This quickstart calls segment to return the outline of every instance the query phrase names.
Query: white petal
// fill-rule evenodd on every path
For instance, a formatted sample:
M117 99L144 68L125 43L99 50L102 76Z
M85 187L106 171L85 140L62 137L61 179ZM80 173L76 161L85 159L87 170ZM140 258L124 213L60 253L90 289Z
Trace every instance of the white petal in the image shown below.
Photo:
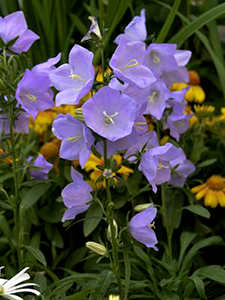
M26 287L25 288L29 286L39 286L37 284L33 283L27 283L19 285L18 285L14 287L10 288L7 289L7 293L11 293L12 291L22 288Z
M4 289L10 288L21 282L29 279L31 277L26 273L25 272L30 268L28 267L22 270L16 275L6 282L3 287L6 288Z
M17 293L21 293L25 292L32 293L38 296L40 295L40 292L34 289L25 289L27 288L23 289L23 288L21 289L17 289L13 291L8 292L8 295L11 295Z
M10 300L25 300L20 297L16 295L11 295L13 296L7 295L0 295L3 297Z

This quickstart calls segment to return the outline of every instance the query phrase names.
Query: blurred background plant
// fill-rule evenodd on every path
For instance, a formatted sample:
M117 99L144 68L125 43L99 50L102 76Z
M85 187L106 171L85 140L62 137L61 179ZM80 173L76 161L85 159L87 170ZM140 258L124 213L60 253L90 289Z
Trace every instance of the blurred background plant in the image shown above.
M166 195L167 218L162 220L160 215L156 220L156 234L160 242L159 255L130 240L130 236L122 232L127 252L120 253L122 270L125 299L221 299L225 294L224 286L225 280L224 270L221 266L225 265L223 240L225 235L224 202L218 200L216 204L210 197L200 200L208 194L198 194L208 185L214 195L225 193L224 182L225 119L224 114L225 87L223 83L225 76L224 53L225 30L224 20L225 8L224 1L209 0L205 1L112 0L87 1L69 0L0 0L0 15L4 16L18 10L23 10L29 27L41 37L29 51L30 65L35 65L62 52L62 62L66 62L71 47L80 41L90 28L88 16L92 15L97 17L101 28L105 30L105 55L108 59L116 47L112 42L135 15L139 15L141 9L146 8L147 29L151 34L148 38L148 42L165 42L176 43L183 49L190 49L193 54L188 68L195 71L190 74L190 83L184 86L173 86L173 90L178 90L191 85L185 97L189 104L187 113L192 113L189 130L182 136L180 143L187 155L197 167L196 171L183 189L167 188ZM55 165L48 182L26 182L20 192L25 214L24 235L24 243L29 251L24 257L25 262L30 266L37 282L41 287L42 299L65 299L69 300L84 299L108 299L109 294L117 294L115 278L110 270L107 259L89 251L85 246L85 242L106 236L104 219L98 205L94 205L92 210L86 216L82 215L74 222L62 224L63 205L60 194L63 187L70 181L70 162L58 158L60 142L52 135L51 124L58 113L75 113L72 107L66 106L39 113L35 121L30 119L30 133L22 139L23 154L35 155L39 151ZM115 207L115 219L126 225L126 212L141 203L152 202L157 203L157 196L145 189L146 182L136 169L132 170L124 166L125 179L117 184L113 192L116 200ZM9 276L15 272L15 258L10 251L12 216L10 208L5 201L5 194L1 191L0 235L0 264L6 266ZM12 160L1 150L0 184L7 190L12 186ZM96 169L95 161L102 158L94 157L84 173L85 179L95 181ZM172 257L168 258L168 247L165 242L169 234L161 228L167 223L173 250ZM95 51L95 65L99 64L100 52L91 45L89 49ZM77 161L72 164L80 170ZM163 136L167 138L167 132L162 132ZM104 193L104 189L100 189L100 195ZM211 176L220 176L221 180L217 178ZM208 211L203 205L209 206ZM32 299L26 295L27 300Z

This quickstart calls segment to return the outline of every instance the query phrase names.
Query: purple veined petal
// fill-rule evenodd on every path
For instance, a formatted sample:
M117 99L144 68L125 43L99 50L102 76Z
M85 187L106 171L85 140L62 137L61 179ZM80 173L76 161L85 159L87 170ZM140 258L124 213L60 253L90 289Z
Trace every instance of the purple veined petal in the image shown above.
M109 63L110 66L113 70L115 75L120 79L128 83L131 83L137 85L142 88L147 86L156 80L154 75L148 68L143 65L143 61L146 50L144 42L133 42L127 43L121 41L114 53Z
M55 102L56 107L66 104L70 105L74 105L79 103L79 101L77 101L79 93L79 91L78 91L73 88L74 89L67 89L63 91L60 92L56 95Z
M120 83L118 79L115 77L113 77L110 81L108 85L110 88L120 91L122 94L128 85L127 83L121 84L123 83Z
M145 22L146 22L145 17L145 9L142 9L141 11L141 15L139 16L135 16L131 22L127 25L125 29L125 33L118 36L117 37L114 42L118 45L121 41L122 40L126 42L135 41L142 41L144 42L147 36L147 34Z
M45 82L45 77L41 76L41 74L36 73L26 69L26 70L23 77L19 82L16 90L20 92L21 90L25 93L29 93L31 89L39 92L41 91L45 91L49 89L49 84ZM18 92L17 93L18 95Z
M139 166L138 169L142 172L149 182L155 178L157 170L158 164L158 160L156 156L152 156L150 152L152 150L148 150L147 152L142 155L141 161Z
M151 184L153 192L156 193L157 191L157 187L154 181L155 180L150 180L149 183Z
M84 150L80 151L79 158L79 162L81 167L84 168L84 167L90 156L91 155L91 151L87 148L83 147L83 149Z
M92 98L85 102L82 108L83 113L85 122L87 126L100 135L110 140L111 141L115 141L128 135L132 132L132 130L134 123L136 111L136 106L134 100L127 96L122 94L116 90L112 89L108 87L104 87L96 93Z
M74 45L70 52L69 57L69 64L72 68L72 72L77 75L81 78L86 82L91 79L94 79L94 68L92 64L92 61L94 56L92 52L83 47L78 45Z
M32 165L33 167L37 167L41 169L39 170L32 170L31 168L30 172L31 178L36 179L48 179L48 175L49 171L53 168L53 165L46 160L43 156L44 155L39 154L35 160ZM31 161L33 157L29 156L27 160L29 162Z
M154 245L158 243L156 235L154 231L148 226L142 227L137 229L130 226L130 232L133 238L142 243L147 247L149 248L153 248L156 251L158 251L158 248Z
M68 64L64 64L59 67L51 72L49 75L51 81L54 86L57 90L62 91L69 89L74 89L78 92L83 86L85 82L83 79L79 80L74 80L72 77L72 73L71 66Z
M92 200L92 196L90 192L92 191L92 189L87 183L82 180L77 180L77 181L70 183L62 190L62 193L63 201L66 207L70 208L73 206L80 206L84 205L85 208L87 204L87 203L91 201Z
M179 67L177 70L169 72L166 72L162 74L161 79L165 82L168 87L170 87L173 85L171 84L178 83L189 82L189 74L186 68L187 67Z
M162 43L161 44L151 43L147 50L147 52L154 51L158 53L159 53L170 56L170 55L174 55L176 51L177 47L177 45L176 44L172 44Z
M71 177L73 181L83 180L83 178L82 174L78 172L73 168L71 168Z
M155 208L151 206L150 207L134 216L131 220L129 224L129 226L130 232L133 238L142 243L146 245L147 247L152 248L155 250L159 250L154 246L158 243L155 233L149 225L151 224L155 217L157 212L156 208Z
M53 122L52 130L55 136L60 139L67 139L67 137L83 136L83 132L84 124L77 120L68 113L65 115L60 114Z
M9 48L13 51L20 54L20 53L28 51L32 45L36 40L40 39L40 37L32 31L28 29L29 30L27 30L21 34L14 44Z
M62 141L60 148L60 157L66 159L70 160L79 159L80 153L82 151L85 149L84 139L83 138L75 142L72 141L74 140L69 141L65 140Z
M170 143L167 143L163 146L159 146L149 150L151 155L157 156L160 157L161 160L168 161L172 160L176 158L180 155L180 148L175 147L175 146Z
M176 50L176 51L174 55L175 58L177 62L179 67L183 67L186 66L190 59L192 54L191 51L187 50Z
M54 57L47 60L46 62L42 63L41 63L37 65L32 68L32 71L44 74L47 73L47 74L51 71L55 69L55 66L54 65L58 63L60 61L61 57L61 53L58 54L58 55Z
M130 226L141 227L148 225L155 219L157 213L157 209L154 207L151 206L149 207L143 211L137 214L132 218L130 222Z
M182 148L179 148L180 152L180 155L179 155L174 159L170 161L170 164L171 168L175 168L174 167L179 165L183 163L186 159L186 156Z
M2 25L0 29L0 36L4 42L5 43L7 43L12 40L24 33L27 29L27 26L23 11L18 11L8 15L2 20L1 25Z
M81 205L83 206L72 206L72 207L67 209L64 214L62 218L62 222L65 222L67 220L71 220L76 219L74 218L78 215L77 214L85 212L90 206L91 205L85 205L87 206Z
M171 177L171 172L170 167L168 162L166 162L159 160L159 161L155 178L153 180L156 185L159 185L169 181Z

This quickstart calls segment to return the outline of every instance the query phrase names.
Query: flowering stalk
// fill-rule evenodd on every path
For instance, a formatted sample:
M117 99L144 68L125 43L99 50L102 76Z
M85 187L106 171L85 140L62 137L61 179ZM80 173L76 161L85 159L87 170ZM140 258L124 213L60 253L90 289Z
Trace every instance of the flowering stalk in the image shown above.
M167 234L168 248L168 255L170 263L172 263L172 232L170 228L169 227L167 211L166 207L166 203L165 190L166 192L165 186L166 185L162 184L161 189L161 195L162 205L161 209L163 217L166 230Z
M122 288L120 271L118 253L118 247L116 239L115 230L115 228L113 222L113 203L111 195L109 183L109 179L105 176L106 191L107 195L107 204L108 202L107 209L107 222L108 222L111 233L111 240L113 256L113 271L115 272L120 295L122 300ZM108 140L104 139L104 169L108 169L107 149L107 141Z

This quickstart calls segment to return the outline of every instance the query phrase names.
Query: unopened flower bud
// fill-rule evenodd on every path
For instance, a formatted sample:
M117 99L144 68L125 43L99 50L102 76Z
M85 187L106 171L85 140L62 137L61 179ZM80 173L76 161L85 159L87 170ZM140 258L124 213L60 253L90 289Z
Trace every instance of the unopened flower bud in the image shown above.
M114 219L113 221L114 233L115 238L117 238L118 234L118 228L117 223ZM107 231L107 234L108 240L111 240L112 235L111 234L111 229L109 224Z
M134 207L134 210L137 212L141 212L148 208L149 207L154 205L151 203L146 203L144 204L140 204Z
M107 249L105 248L106 247L98 243L89 241L90 242L86 242L86 244L85 244L87 248L93 251L98 254L103 256L107 254Z
M82 42L87 41L89 40L94 42L98 42L102 41L102 36L99 27L96 17L92 16L89 16L88 18L91 22L92 23L90 29L86 35L85 35L81 41Z
M120 300L120 299L119 295L109 295L109 300Z

